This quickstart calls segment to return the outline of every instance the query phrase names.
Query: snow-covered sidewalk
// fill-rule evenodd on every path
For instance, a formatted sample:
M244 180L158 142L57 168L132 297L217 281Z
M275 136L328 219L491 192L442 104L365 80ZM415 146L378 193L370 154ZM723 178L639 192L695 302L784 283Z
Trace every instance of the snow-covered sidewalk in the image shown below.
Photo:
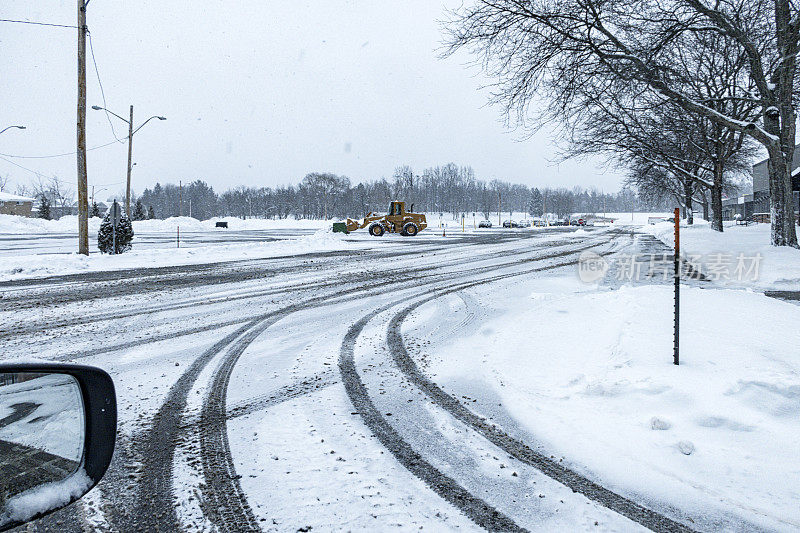
M697 221L691 226L681 226L681 251L683 258L692 263L694 268L719 284L731 287L750 287L765 290L800 290L800 250L787 247L775 247L770 245L770 224L758 224L747 226L738 226L732 223L725 223L724 232L720 233L712 230L706 221ZM643 226L642 231L653 235L670 246L674 246L674 226L670 223L661 223Z
M716 516L738 516L750 523L776 530L800 529L800 416L799 307L751 291L684 288L682 295L681 366L672 365L672 289L667 285L578 292L565 280L541 280L532 285L536 293L505 295L502 314L481 324L475 333L433 350L428 371L439 384L466 382L480 376L497 395L508 413L552 454L565 457L564 461L616 491L644 496L646 500L680 508L687 515L714 521Z

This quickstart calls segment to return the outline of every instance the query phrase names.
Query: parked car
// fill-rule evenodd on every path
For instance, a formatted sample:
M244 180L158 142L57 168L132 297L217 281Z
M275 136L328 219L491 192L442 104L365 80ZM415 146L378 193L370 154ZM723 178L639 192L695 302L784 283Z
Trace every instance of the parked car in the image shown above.
M512 228L519 227L517 222L513 220L505 220L503 223L503 227L506 228Z
M481 220L478 225L479 228L490 228L492 227L492 223L490 220L486 219L482 220Z
M573 226L586 226L586 222L584 219L580 218L578 219L574 219L570 221L570 225Z
M525 219L518 222L518 227L523 228L531 227L531 221L526 219Z

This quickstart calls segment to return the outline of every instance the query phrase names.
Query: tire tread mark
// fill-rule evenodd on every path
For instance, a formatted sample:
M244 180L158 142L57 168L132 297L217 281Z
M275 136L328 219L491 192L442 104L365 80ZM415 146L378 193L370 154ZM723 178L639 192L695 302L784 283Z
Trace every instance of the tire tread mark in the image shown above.
M525 531L512 520L483 500L474 496L450 477L442 473L429 463L405 441L380 413L370 399L365 385L358 374L354 360L354 348L358 337L368 322L376 315L396 305L390 304L376 310L358 321L348 331L340 350L339 369L348 397L366 425L378 439L406 469L423 481L437 494L458 509L478 525L490 531Z
M474 429L488 440L518 460L535 468L571 489L604 506L654 531L665 532L693 532L691 528L614 492L569 469L563 465L532 449L524 443L507 434L495 425L491 424L468 409L455 398L445 392L423 374L408 353L402 338L401 327L404 321L412 311L425 303L445 295L463 290L477 284L470 284L446 290L410 305L395 315L388 324L387 342L396 365L410 381L437 404L448 412L458 420Z
M135 507L132 513L121 516L117 514L117 529L123 531L140 531L144 530L170 532L180 530L178 518L172 502L172 472L175 448L181 427L181 419L186 407L188 393L199 375L208 363L223 349L257 323L258 319L249 322L217 342L196 359L171 387L166 399L158 410L146 435L146 439L138 454L142 463L142 477L139 484Z

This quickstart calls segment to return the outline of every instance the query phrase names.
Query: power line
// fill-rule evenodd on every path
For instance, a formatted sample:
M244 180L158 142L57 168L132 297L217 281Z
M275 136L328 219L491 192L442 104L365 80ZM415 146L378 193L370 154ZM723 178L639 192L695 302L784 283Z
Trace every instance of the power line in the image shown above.
M45 176L37 171L28 168L18 164L4 157L0 156L0 160L1 159L9 163L22 169L32 173L39 177L45 177Z
M48 177L42 173L32 169L25 167L5 158L0 155L0 160L3 160L11 164L36 175L38 177L50 180L53 180L62 184L68 185L72 185L74 183L71 181L66 181L58 178L54 176ZM107 187L115 185L126 183L126 180L122 180L117 182L101 184L93 184L93 186L98 187Z
M45 26L67 28L78 28L74 25L66 25L58 24L46 23L31 21L18 20L4 19L0 19L0 22L16 23L36 25Z
M100 90L103 103L103 108L109 124L111 128L112 134L118 143L123 143L123 140L118 138L117 136L107 108L106 98L104 93L104 89L101 80L93 48L93 42L91 32L88 32L89 42L89 46Z
M61 157L70 156L77 154L77 151L70 152L57 154L36 156L25 156L2 153L0 153L0 156L3 156L18 159L45 159ZM117 141L111 141L111 142L93 147L86 150L90 151L99 149L113 145L117 143ZM122 139L122 141L127 140L127 136Z

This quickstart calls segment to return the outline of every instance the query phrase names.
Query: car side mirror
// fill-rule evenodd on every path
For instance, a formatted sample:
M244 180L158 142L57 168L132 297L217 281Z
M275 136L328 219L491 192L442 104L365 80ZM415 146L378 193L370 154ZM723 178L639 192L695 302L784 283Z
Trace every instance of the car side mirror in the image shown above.
M64 364L0 364L0 531L4 531L64 507L80 498L98 483L107 469L114 450L117 418L116 399L113 381L107 373L95 367Z

